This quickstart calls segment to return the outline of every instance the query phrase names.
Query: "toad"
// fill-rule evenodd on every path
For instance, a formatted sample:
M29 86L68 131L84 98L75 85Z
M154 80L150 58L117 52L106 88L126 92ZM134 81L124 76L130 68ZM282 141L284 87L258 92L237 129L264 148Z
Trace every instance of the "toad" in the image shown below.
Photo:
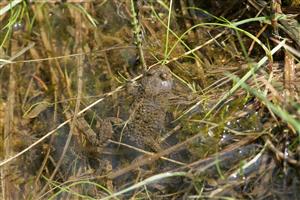
M159 141L165 131L167 124L167 110L169 102L169 98L172 96L173 80L172 75L170 70L167 66L161 65L152 68L147 71L142 78L137 92L135 100L131 107L130 116L124 130L124 140L129 143L139 148L145 149L145 148L156 151L160 151L160 146Z
M97 133L91 131L84 131L88 141L97 147L102 146L100 149L107 144L107 140L112 137L116 138L120 137L123 142L139 148L157 151L161 150L159 140L164 132L167 124L167 109L169 101L168 101L172 93L173 81L171 71L167 66L161 65L152 68L145 72L139 83L137 91L134 94L134 100L130 108L130 115L128 120L124 124L121 132L120 129L120 134L112 133L112 125L108 121L120 123L120 119L115 119L111 118L98 121L98 128ZM93 133L89 134L89 132Z

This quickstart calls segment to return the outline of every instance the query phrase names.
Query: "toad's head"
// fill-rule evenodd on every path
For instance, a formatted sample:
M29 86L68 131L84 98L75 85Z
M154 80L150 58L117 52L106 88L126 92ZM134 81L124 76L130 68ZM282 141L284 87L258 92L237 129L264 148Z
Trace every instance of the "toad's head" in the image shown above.
M147 71L141 81L142 88L146 95L155 96L157 95L171 92L173 85L173 80L172 76L171 71L167 66L163 65L153 67Z

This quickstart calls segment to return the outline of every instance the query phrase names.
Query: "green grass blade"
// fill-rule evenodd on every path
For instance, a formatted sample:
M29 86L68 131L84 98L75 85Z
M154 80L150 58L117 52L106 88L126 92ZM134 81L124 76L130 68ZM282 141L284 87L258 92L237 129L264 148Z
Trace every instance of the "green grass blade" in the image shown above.
M4 14L10 10L23 1L24 0L15 0L9 3L9 4L4 7L0 9L0 16Z
M229 75L229 77L236 81L240 82L241 87L248 91L254 95L258 98L263 102L264 102L267 107L284 121L288 123L293 126L298 133L299 135L300 133L300 121L297 120L290 114L280 106L274 104L269 101L264 93L252 88L245 83L245 81L243 81L237 77L233 75Z
M133 190L144 186L160 180L166 178L177 176L187 176L187 173L185 172L165 172L167 173L163 173L155 175L144 180L120 191L115 193L111 195L101 199L102 200L107 200L120 195L128 192Z
M169 10L168 19L167 26L166 39L165 43L164 58L163 64L165 64L167 60L168 56L167 58L168 52L169 39L170 25L171 20L172 6L172 0L170 1Z
M217 108L220 104L234 93L242 84L243 83L248 79L268 60L268 56L264 56L256 65L253 65L251 69L230 89L230 91L225 94L213 107L205 116L204 118L205 118L211 114L213 110ZM275 47L271 50L271 55L272 55L277 52L280 48L282 48L285 43L286 40L284 40L281 42Z

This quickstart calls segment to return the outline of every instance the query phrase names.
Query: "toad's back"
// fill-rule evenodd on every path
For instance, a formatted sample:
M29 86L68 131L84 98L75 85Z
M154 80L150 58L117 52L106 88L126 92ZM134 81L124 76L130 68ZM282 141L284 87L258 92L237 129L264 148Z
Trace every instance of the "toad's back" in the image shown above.
M129 141L133 145L145 149L143 148L159 151L159 138L161 138L162 134L165 130L166 124L168 101L171 94L172 93L173 81L171 72L169 68L165 66L158 66L152 68L144 74L144 76L141 81L141 86L137 95L135 101L132 106L129 120L125 130L125 136Z

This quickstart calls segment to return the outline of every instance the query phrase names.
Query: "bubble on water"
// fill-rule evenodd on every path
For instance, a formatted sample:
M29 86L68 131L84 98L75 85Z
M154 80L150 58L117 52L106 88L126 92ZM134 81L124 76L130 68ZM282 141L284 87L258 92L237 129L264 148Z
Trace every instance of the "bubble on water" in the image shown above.
M243 150L239 150L238 153L241 155L244 153Z
M231 138L231 136L227 134L222 134L220 141L222 143L224 143L230 140Z
M24 23L22 22L16 22L13 26L13 30L16 31L20 30L24 28Z
M239 177L238 176L237 174L233 174L232 177L231 175L229 179L231 180L235 180Z

